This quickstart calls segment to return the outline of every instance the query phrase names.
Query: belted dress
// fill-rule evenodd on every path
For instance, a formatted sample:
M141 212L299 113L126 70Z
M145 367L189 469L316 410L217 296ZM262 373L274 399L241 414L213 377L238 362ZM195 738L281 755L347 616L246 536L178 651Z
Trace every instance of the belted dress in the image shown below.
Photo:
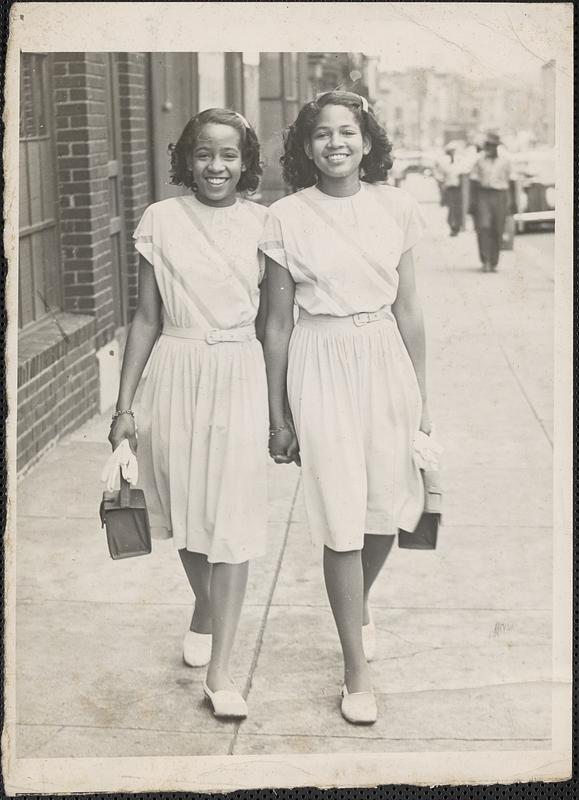
M145 492L153 535L157 538L173 537L175 546L206 555L209 562L240 563L264 553L266 542L266 482L268 421L266 377L262 348L254 332L264 260L257 247L268 209L240 197L232 207L207 207L193 195L156 202L146 209L134 235L136 249L152 266L163 304L163 328L151 354L137 408L139 481Z
M399 276L397 270L402 254L416 244L422 232L422 219L415 199L400 188L363 182L358 193L348 197L332 197L313 186L283 198L271 205L260 250L292 275L299 315L290 340L287 389L300 446L305 507L312 539L337 551L361 550L365 534L393 535L399 527L413 531L424 507L423 481L413 459L413 440L421 420L421 398L415 371L391 310L397 295Z

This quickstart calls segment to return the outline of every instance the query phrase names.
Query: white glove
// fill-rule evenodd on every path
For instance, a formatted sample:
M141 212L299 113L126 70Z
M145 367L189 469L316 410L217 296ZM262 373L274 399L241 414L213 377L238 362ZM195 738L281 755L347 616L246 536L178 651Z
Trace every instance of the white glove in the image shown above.
M123 478L131 484L136 484L138 480L138 467L137 458L130 448L128 440L124 439L118 447L113 452L107 461L103 469L101 476L101 480L105 482L107 491L112 491L120 489L120 475L119 470L122 471Z
M443 448L435 438L432 430L429 436L420 430L415 435L413 443L415 464L418 468L427 471L437 471L440 467L438 457L443 451Z

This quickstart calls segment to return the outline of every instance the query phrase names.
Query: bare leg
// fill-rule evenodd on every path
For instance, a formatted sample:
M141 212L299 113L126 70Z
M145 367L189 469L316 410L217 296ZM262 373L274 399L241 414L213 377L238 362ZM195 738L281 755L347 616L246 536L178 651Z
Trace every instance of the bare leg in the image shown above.
M189 630L205 634L212 632L211 618L210 591L211 566L207 560L206 555L189 551L185 549L180 549L179 554L195 599L194 611Z
M368 603L370 590L382 568L390 552L394 542L394 536L384 535L376 535L366 534L364 538L364 546L362 552L363 586L363 625L367 625L370 620Z
M361 558L361 551L336 552L325 546L324 551L324 573L327 592L340 639L344 659L345 675L345 682L349 693L371 691L372 687L370 673L363 650L362 639L362 622L363 578Z
M236 688L229 674L229 664L247 584L249 562L239 564L216 563L212 568L210 593L213 634L211 659L208 669L206 682L211 692Z

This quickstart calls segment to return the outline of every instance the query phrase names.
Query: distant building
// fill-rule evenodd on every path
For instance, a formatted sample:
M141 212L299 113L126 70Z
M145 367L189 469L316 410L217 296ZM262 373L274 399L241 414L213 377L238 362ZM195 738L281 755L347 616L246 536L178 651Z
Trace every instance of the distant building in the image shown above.
M309 53L308 57L312 95L322 92L336 89L352 91L366 97L373 104L377 97L378 56L372 56L362 53L351 53L339 52L337 53Z
M379 73L378 78L378 91L380 116L395 147L407 149L427 149L443 146L449 138L455 138L465 128L461 105L460 76L421 68L415 68L402 72Z
M552 87L554 70L546 65L543 71L543 92L536 82L502 78L475 82L462 75L450 72L440 72L434 69L414 68L401 72L383 72L378 75L377 108L395 147L407 149L423 149L440 148L452 139L472 139L475 134L488 128L498 129L503 136L514 136L521 131L530 131L536 141L548 141L549 127L547 120L554 120L554 109L545 105L543 99L545 95L555 96Z

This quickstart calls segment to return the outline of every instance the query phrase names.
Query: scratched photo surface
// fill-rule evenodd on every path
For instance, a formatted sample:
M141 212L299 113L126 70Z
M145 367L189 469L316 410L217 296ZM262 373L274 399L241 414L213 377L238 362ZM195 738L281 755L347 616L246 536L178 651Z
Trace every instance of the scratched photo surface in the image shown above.
M226 790L264 786L479 782L567 778L570 768L570 671L569 384L570 326L571 7L561 4L265 4L123 4L32 3L13 6L9 57L6 196L10 285L8 386L13 400L9 445L12 495L6 561L9 588L6 642L8 661L4 767L10 791ZM299 466L268 464L267 555L252 561L231 666L231 676L249 704L247 720L218 720L202 693L206 669L189 667L183 660L183 637L191 621L194 598L173 542L154 540L152 555L112 561L98 514L125 341L138 298L138 255L132 235L149 204L189 193L170 183L170 148L193 115L212 106L230 108L248 119L260 139L263 174L253 201L266 207L290 192L281 175L282 136L305 102L331 89L347 89L367 99L392 144L393 165L386 180L416 200L425 229L414 249L416 279L425 321L429 408L442 452L443 517L435 551L404 550L395 543L369 597L377 638L371 672L379 719L371 726L350 725L340 714L344 661L325 587L321 547L311 544ZM490 228L474 210L472 177L494 134L511 173L508 188L486 190L509 198L503 218L490 203ZM498 236L497 270L485 266L493 234Z

